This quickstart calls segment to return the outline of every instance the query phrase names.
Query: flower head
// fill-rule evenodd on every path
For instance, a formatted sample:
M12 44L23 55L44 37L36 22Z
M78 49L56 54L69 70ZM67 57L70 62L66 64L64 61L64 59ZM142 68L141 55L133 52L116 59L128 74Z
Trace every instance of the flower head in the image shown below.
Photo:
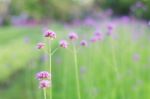
M46 44L41 42L37 44L37 48L40 49L44 48L45 45Z
M48 80L41 80L39 83L39 88L43 88L41 89L47 88L51 86L51 82Z
M77 40L78 39L78 35L77 34L72 32L72 33L69 34L69 39L72 40Z
M107 35L112 35L113 31L115 27L115 24L111 23L109 23L107 27L108 29Z
M109 31L113 30L115 27L116 26L112 23L109 23L107 27Z
M94 35L96 39L97 37L97 40L102 40L103 38L102 33L98 32L95 32Z
M81 46L87 46L88 45L86 40L82 40L80 43Z
M95 36L94 35L91 39L91 43L92 41L93 43L97 41L99 39Z
M56 37L56 33L50 30L46 30L44 33L44 36L47 37L52 38L50 39L55 39Z
M137 53L133 55L133 60L135 61L139 61L140 59L140 55Z
M65 48L69 47L68 46L68 42L65 40L61 40L59 43L60 47Z
M50 73L46 71L41 71L43 72L40 72L36 74L36 78L39 80L47 79L51 79L51 77Z

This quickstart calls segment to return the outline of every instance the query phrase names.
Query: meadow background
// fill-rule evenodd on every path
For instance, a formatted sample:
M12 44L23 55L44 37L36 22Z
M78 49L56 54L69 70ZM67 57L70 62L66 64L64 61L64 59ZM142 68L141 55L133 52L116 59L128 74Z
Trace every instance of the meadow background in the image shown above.
M64 49L59 46L59 41L63 39L68 40L68 33L73 32L78 33L79 37L75 44L79 47L78 57L79 75L81 99L150 99L150 20L150 1L148 0L61 0L0 0L0 99L44 99L42 90L38 86L38 82L35 77L35 74L40 71L47 69L48 63L47 54L42 50L38 50L36 47L37 43L44 41L43 30L48 28L52 30L57 34L57 38L53 42L52 49L59 47L56 53L52 56L52 83L53 99L77 99L77 93L73 55L69 50L71 47ZM91 40L95 32L101 33L101 39L95 42ZM84 39L89 43L87 47L80 46L80 41ZM108 35L108 27L111 23L113 30L112 34Z

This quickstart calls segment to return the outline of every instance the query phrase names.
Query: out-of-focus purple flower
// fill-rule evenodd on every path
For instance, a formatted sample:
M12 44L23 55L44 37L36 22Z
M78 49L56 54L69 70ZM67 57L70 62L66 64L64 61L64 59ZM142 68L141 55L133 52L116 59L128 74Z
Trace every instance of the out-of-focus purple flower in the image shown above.
M101 33L99 32L95 32L94 35L97 36L101 36Z
M88 44L86 40L82 40L80 43L81 46L87 46Z
M45 54L43 54L43 56L42 54L40 58L42 62L44 62L48 61L48 59L49 55Z
M95 32L94 35L96 36L97 40L102 40L103 38L102 33L98 32Z
M91 42L93 42L93 43L97 41L98 40L96 36L94 36L91 38Z
M77 40L78 39L78 35L77 34L72 32L72 33L69 34L69 39L73 41L73 40Z
M39 80L47 79L51 79L51 74L49 72L45 71L42 71L36 74L36 78Z
M122 19L121 20L125 23L129 22L130 20L129 16L124 16L120 18Z
M107 27L109 31L114 29L115 28L115 24L111 23L109 23Z
M88 25L93 26L96 24L95 20L91 17L87 17L86 19L85 17L84 24L90 26Z
M50 30L46 30L44 33L44 36L47 37L52 38L50 39L55 39L56 37L56 33Z
M80 26L82 23L82 21L78 19L75 19L73 20L71 25L76 26Z
M25 37L24 40L25 43L29 43L30 39L29 37Z
M44 88L49 88L51 86L51 82L48 80L41 80L39 83L39 88L46 89Z
M83 74L87 72L87 68L85 66L81 66L83 67L80 67L80 73Z
M17 16L12 16L10 20L11 20L11 24L17 26L34 26L39 24L39 22L38 21L34 19L30 19L28 15L29 14L23 13Z
M133 60L135 61L139 61L140 59L140 55L136 53L136 54L133 55Z
M107 35L112 35L113 31L115 27L115 24L113 23L109 23L107 27L108 29Z
M39 49L43 49L45 45L46 44L41 42L37 44L37 48Z
M68 42L65 40L61 40L59 43L60 47L65 48L69 47L68 46Z

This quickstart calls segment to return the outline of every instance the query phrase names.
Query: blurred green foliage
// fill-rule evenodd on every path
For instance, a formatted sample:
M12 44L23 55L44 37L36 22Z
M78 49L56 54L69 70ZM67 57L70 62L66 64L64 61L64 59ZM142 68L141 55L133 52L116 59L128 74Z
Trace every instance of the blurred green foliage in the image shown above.
M13 0L11 4L12 10L11 8L11 13L14 14L19 14L20 12L24 12L37 19L41 18L43 19L47 19L51 18L63 20L68 20L72 19L76 17L82 13L82 11L84 11L86 7L85 6L81 6L81 4L80 3L75 1L76 0L62 0L64 1L56 0Z
M76 18L80 18L87 15L86 13L87 11L90 12L89 14L94 10L98 10L94 8L97 8L102 9L100 8L106 9L111 8L113 11L115 15L133 15L139 18L143 18L147 19L150 18L150 13L149 15L148 11L150 8L150 1L148 0L87 0L86 2L83 0L62 0L64 1L56 0L12 0L12 1L10 9L12 14L19 14L20 12L24 12L28 14L30 17L38 19L52 19L68 21L73 19ZM143 7L136 8L135 6L139 1L141 3L145 6ZM134 6L134 12L132 9Z
M129 15L134 16L138 18L150 19L148 18L150 18L150 14L148 13L150 8L150 1L148 0L95 0L96 5L97 5L105 9L110 8L112 9L115 15Z
M4 28L0 28L0 45L1 43L0 50L0 55L1 53L0 62L0 73L1 71L0 80L0 84L5 82L13 75L20 70L26 68L28 63L29 62L33 59L35 58L36 59L38 55L33 52L35 52L33 47L33 43L37 40L36 39L35 37L33 41L32 39L32 42L28 43L30 41L27 41L26 35L30 34L30 37L27 38L30 39L38 29L31 32L35 32L31 34L26 28L19 28L3 27ZM24 31L24 33L21 32Z

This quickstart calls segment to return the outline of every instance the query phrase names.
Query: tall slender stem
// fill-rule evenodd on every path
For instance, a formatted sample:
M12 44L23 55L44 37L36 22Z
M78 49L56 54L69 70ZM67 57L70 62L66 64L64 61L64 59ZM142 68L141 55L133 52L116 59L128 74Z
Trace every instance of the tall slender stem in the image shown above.
M75 75L77 88L77 95L78 99L81 99L80 88L79 75L78 70L78 66L77 57L77 53L75 45L73 47L74 56L75 68Z
M51 74L52 76L52 67L51 64L52 66L51 58L52 54L51 53L51 42L52 41L48 40L48 48L49 60L49 71ZM50 99L52 99L52 81L51 79L51 83L50 94Z
M113 38L111 36L111 43L112 53L112 57L114 68L114 70L116 74L116 81L117 79L117 78L119 75L118 67L117 62L115 51ZM121 98L124 99L124 94L122 89L120 89L121 95L122 95ZM115 88L115 93L113 93L114 98L116 94L116 89ZM120 82L117 82L117 85L120 85ZM121 87L120 86L120 88L121 88Z
M46 89L45 88L43 89L44 95L44 99L48 99L46 97Z
M118 69L116 60L116 56L114 46L114 42L112 36L111 39L111 45L112 51L111 49L112 53L112 57L114 68L115 74L116 72L116 77L118 77Z
M52 72L52 68L51 65L52 65L51 62L52 64L51 59L51 43L49 41L49 69L50 73L52 73L51 70Z

